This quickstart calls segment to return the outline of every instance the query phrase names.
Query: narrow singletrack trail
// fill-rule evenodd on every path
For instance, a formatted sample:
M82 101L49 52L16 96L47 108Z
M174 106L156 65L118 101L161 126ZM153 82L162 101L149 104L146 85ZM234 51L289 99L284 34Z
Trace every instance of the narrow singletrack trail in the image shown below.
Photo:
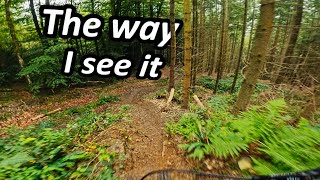
M104 132L104 134L100 134L99 140L96 142L109 142L115 139L124 147L124 151L127 156L124 165L124 169L117 170L117 174L122 178L127 179L138 179L150 172L156 170L168 168L190 169L191 165L184 156L182 151L178 149L176 145L170 141L164 129L167 119L162 115L161 108L146 98L147 95L158 90L158 87L154 81L142 81L140 82L131 84L127 86L123 86L124 90L119 95L121 99L120 105L130 105L131 109L131 122L122 122L117 124Z

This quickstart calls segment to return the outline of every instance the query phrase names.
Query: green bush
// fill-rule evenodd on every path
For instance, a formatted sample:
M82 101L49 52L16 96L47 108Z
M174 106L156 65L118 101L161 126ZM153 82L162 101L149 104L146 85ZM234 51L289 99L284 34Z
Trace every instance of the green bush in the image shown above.
M319 125L313 126L306 119L301 119L297 125L293 125L289 123L293 118L289 116L289 109L284 100L275 100L269 102L262 106L256 106L236 117L230 114L224 110L213 113L211 118L207 119L201 119L200 116L187 114L177 123L167 124L167 129L169 133L182 135L187 139L187 143L179 146L188 151L191 157L201 159L206 155L221 158L235 157L244 151L249 151L248 147L252 144L257 145L260 156L253 156L254 165L254 170L260 174L267 174L293 172L307 170L317 168L320 157L319 149L320 141L320 130Z
M29 61L28 65L22 69L19 74L21 77L29 75L32 81L31 90L34 92L38 92L40 89L45 88L54 89L58 87L70 85L68 84L73 83L81 83L80 76L75 74L69 77L63 75L60 71L61 71L62 61L64 53L65 45L59 45L53 46L45 50L44 55L36 57Z

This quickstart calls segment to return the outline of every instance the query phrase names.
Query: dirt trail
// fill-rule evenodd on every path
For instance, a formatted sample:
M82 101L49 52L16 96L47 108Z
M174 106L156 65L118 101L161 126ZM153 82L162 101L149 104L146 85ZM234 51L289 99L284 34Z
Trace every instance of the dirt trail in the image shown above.
M149 172L156 170L168 168L172 168L189 169L191 165L186 160L181 151L168 138L164 129L164 124L167 119L162 115L161 108L144 97L149 94L159 89L152 81L144 81L142 82L133 84L128 87L124 87L125 91L120 96L122 100L119 105L127 104L131 106L131 122L121 122L108 129L97 138L97 142L111 143L113 149L115 145L119 152L123 151L128 156L124 163L124 169L117 169L117 173L121 178L130 179L138 179ZM121 150L121 146L125 146L123 150Z

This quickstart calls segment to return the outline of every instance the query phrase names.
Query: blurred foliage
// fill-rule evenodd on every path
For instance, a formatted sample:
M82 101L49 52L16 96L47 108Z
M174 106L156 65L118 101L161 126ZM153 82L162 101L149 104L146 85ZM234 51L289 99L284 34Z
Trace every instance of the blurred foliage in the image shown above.
M214 108L215 112L208 118L204 118L196 113L184 114L178 123L167 123L166 128L169 133L182 135L186 139L187 144L178 145L187 151L192 158L202 159L206 156L213 156L226 159L230 157L238 157L242 152L247 151L253 154L252 158L255 164L254 169L257 173L263 175L279 173L295 172L313 169L317 168L320 160L319 146L320 144L320 124L311 125L308 120L301 118L298 123L294 124L290 123L293 119L288 112L289 108L281 98L267 103L261 106L255 106L237 117L227 112L225 107L229 104L223 104L223 100L211 106L217 107L221 104L224 108ZM257 149L249 149L252 145L257 146ZM262 155L257 156L257 152ZM218 96L216 99L222 98Z
M113 113L106 111L101 114L96 114L93 108L118 100L117 96L104 96L97 101L87 106L77 109L80 113L78 117L74 120L69 122L66 127L58 130L53 128L56 126L54 121L62 116L73 115L76 109L70 109L52 116L49 120L43 121L36 125L24 130L18 130L13 128L4 130L6 136L0 139L0 179L23 179L27 177L31 179L86 179L94 177L98 179L115 179L114 172L112 167L114 162L118 156L115 152L108 152L106 149L107 147L89 144L85 143L88 137L93 134L100 132L108 126L121 120L127 117L126 113L129 108L128 106L121 107L118 113Z

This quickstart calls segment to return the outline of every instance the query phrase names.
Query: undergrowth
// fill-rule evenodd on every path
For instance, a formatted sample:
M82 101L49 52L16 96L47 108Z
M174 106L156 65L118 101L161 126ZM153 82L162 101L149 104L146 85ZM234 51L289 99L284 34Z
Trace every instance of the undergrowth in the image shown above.
M103 130L111 124L126 118L127 105L121 108L118 113L113 113L109 111L99 114L94 113L94 108L109 102L117 101L119 99L114 96L106 96L86 106L67 110L56 117L73 114L78 110L79 116L74 120L69 122L65 128L59 129L54 129L55 125L54 118L42 122L25 130L9 129L5 130L6 137L0 139L0 179L35 179L114 179L113 163L119 155L114 152L108 152L104 146L93 145L86 142L88 137Z
M221 93L230 92L233 81L233 77L229 77L220 80L218 86L218 93ZM215 86L215 81L212 77L204 76L205 77L201 77L197 80L197 84L206 88L213 90ZM260 93L269 89L270 88L268 85L261 83L257 83L255 91L256 93ZM241 78L239 78L235 86L235 88L234 92L237 93L240 91L241 85L243 81L243 79Z
M205 118L197 113L184 114L178 123L167 123L166 128L170 134L177 134L181 135L185 138L187 143L179 146L187 151L190 157L196 158L201 160L206 156L212 156L225 159L240 157L242 153L247 152L250 154L254 164L253 168L256 173L264 175L269 174L292 172L314 169L318 167L320 160L320 124L311 125L308 120L301 118L298 123L292 124L292 118L289 114L289 108L283 99L271 101L262 106L256 106L236 117L231 114L227 111L228 103L233 103L233 98L227 96L225 100L218 101L212 100L209 104L214 107L222 106L220 109L215 108L215 112L211 114L210 118ZM251 149L252 146L256 146L256 149Z

